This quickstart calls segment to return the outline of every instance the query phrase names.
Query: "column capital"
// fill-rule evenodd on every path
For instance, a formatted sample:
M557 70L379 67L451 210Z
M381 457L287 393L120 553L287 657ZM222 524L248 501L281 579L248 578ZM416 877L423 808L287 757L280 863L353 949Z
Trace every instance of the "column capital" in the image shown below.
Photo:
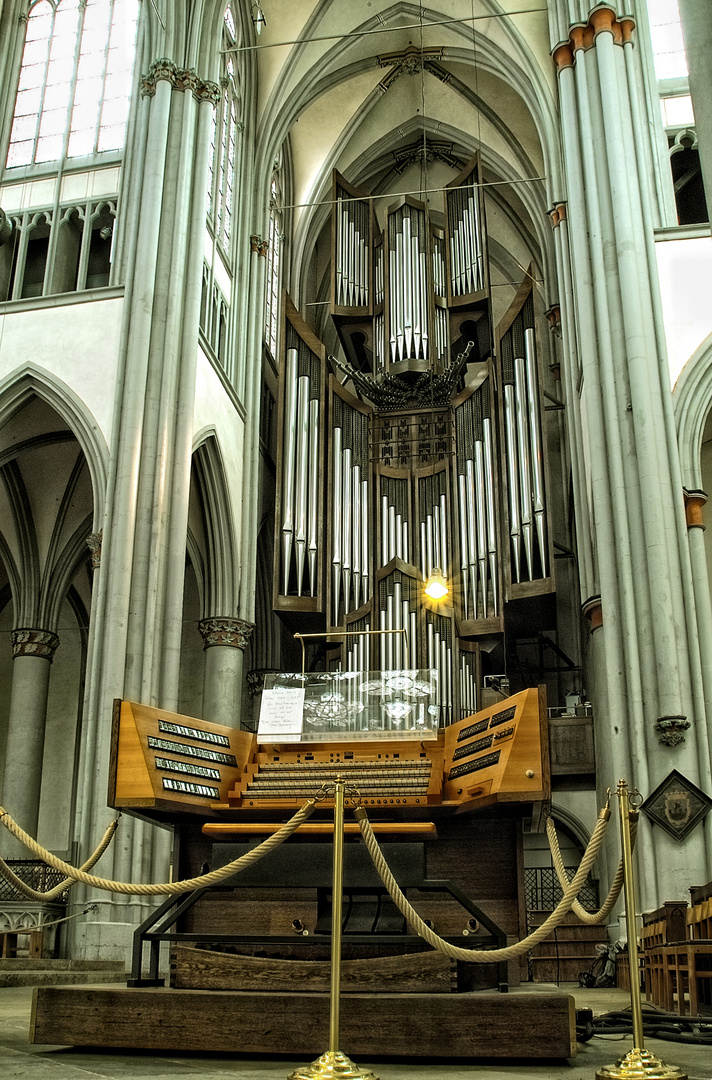
M269 249L269 240L263 240L258 234L250 235L250 247L252 253L256 253L265 258Z
M562 221L567 219L567 206L565 202L559 202L548 212L551 222L552 228L556 228L560 223Z
M686 523L688 528L700 528L704 530L703 515L703 508L708 498L706 493L702 490L691 490L683 489L685 508Z
M90 534L86 541L91 553L91 559L92 569L98 569L101 564L102 545L103 535L103 529L97 532Z
M142 76L140 87L142 96L154 96L157 83L162 80L168 81L173 89L181 92L189 90L197 101L209 101L214 107L220 101L221 92L218 83L201 80L194 69L179 68L169 58L159 58L152 63L146 75Z
M255 625L235 617L213 617L200 620L199 629L204 641L204 649L215 646L223 646L237 648L244 651L248 644Z
M589 627L591 634L603 625L602 601L600 595L594 595L585 600L581 606L582 614L589 622Z
M551 54L558 73L575 65L577 53L595 47L597 37L602 33L610 33L615 44L622 46L631 42L636 21L629 15L624 15L619 19L614 9L606 4L601 4L591 11L587 23L576 23L571 26L568 40L557 44Z
M19 628L12 631L11 640L13 651L13 658L30 655L47 659L51 664L55 651L61 641L55 633L46 630L29 628Z

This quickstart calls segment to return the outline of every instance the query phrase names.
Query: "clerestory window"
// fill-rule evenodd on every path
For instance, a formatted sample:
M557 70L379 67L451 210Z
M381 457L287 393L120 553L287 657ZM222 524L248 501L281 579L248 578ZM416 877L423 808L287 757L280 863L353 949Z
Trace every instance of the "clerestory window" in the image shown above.
M233 206L236 165L236 144L239 133L242 129L241 114L241 88L235 53L230 54L229 50L239 46L238 24L232 5L228 4L224 12L223 29L223 69L221 79L222 93L220 103L214 113L208 184L208 217L212 224L215 236L227 254L232 230Z
M270 208L266 276L265 333L265 342L271 353L273 358L277 358L277 350L281 280L282 246L284 239L283 203L279 162L277 162L271 179L270 196Z
M139 0L35 0L28 13L22 61L6 163L11 168L93 155L123 149L125 138L135 52Z

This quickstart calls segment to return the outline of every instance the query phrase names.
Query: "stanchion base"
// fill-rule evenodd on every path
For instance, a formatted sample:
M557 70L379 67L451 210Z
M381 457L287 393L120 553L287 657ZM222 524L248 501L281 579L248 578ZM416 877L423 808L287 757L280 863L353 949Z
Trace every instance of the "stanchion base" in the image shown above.
M688 1075L675 1065L667 1065L646 1050L633 1048L629 1053L617 1061L615 1065L605 1066L596 1073L596 1080L688 1080Z
M377 1076L369 1070L360 1069L345 1055L339 1051L327 1051L313 1062L297 1069L289 1075L288 1080L380 1080Z

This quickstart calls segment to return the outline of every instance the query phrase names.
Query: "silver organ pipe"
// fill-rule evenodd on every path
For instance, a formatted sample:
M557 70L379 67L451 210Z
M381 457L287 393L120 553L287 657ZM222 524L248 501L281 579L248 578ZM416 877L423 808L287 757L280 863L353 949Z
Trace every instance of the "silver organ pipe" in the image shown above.
M421 520L420 526L421 540L421 573L424 580L428 577L427 566L427 551L426 528L426 524L424 520Z
M489 572L492 589L493 612L496 617L498 613L498 579L497 556L497 540L494 489L495 484L491 418L489 415L483 415L483 436L486 514L487 524L487 548L489 563Z
M361 488L360 465L357 460L352 467L352 488L353 508L352 513L353 535L353 555L352 562L354 597L354 606L356 610L360 605L361 567Z
M458 514L460 526L460 562L462 578L463 609L465 621L470 618L468 599L469 590L468 585L468 551L467 500L467 483L465 475L458 469Z
M344 307L363 307L369 304L369 211L367 202L350 197L347 191L337 187L335 220L336 226L335 265L336 305Z
M388 528L389 510L388 494L383 494L381 501L382 505L381 520L382 543L381 566L385 566L389 561L389 545L388 538L389 532Z
M514 370L511 338L502 341L502 368L504 388L505 434L506 456L508 479L508 493L511 547L515 581L519 583L521 575L521 534L519 476L519 460L517 446L516 408L514 378Z
M297 425L296 430L296 507L294 536L296 551L297 575L297 595L302 596L303 577L305 564L307 537L307 517L309 430L309 406L310 380L308 376L300 375L298 382Z
M308 532L308 556L310 591L312 597L316 595L317 579L318 523L317 502L319 491L319 461L320 405L318 397L312 397L309 403L309 479L308 502L309 513Z
M450 239L450 288L453 296L464 296L480 291L484 288L484 265L477 188L475 184L470 183L447 191L448 222Z
M520 320L516 320L512 328L515 400L517 436L517 457L519 469L520 511L522 533L528 578L533 579L532 487L529 432L529 416L526 397L526 379L524 349L524 337Z
M449 568L451 563L448 546L447 521L446 498L445 493L441 491L439 502L440 549L441 557L441 562L438 564L444 575L449 574Z
M394 364L407 359L428 359L430 338L428 297L429 293L426 221L424 210L406 203L388 216L389 261L389 320L390 360Z
M294 525L294 490L296 447L298 350L292 347L287 349L285 379L285 399L282 480L282 556L283 592L288 593Z
M334 404L336 413L332 444L333 450L332 544L333 548L332 562L333 570L333 581L334 625L339 626L339 601L340 603L342 532L341 520L342 506L342 448L343 438L341 404L336 398Z
M344 448L342 454L342 499L342 579L344 603L344 610L347 615L350 609L351 566L351 542L352 538L351 521L352 506L351 497L351 485L352 481L351 462L352 451L349 437L350 433L345 423L344 438Z
M361 484L361 535L360 539L361 547L361 576L363 603L370 598L369 583L370 579L369 568L369 532L370 526L368 510L369 506L369 479L362 479Z
M542 446L538 405L538 384L536 370L536 357L535 332L533 328L526 328L525 334L526 378L527 399L529 418L529 431L531 446L533 505L542 572L542 576L547 576L547 555Z
M499 613L499 588L498 555L495 509L495 478L489 378L487 379L458 407L456 414L457 499L460 539L460 566L463 577L463 608L465 619L489 618Z

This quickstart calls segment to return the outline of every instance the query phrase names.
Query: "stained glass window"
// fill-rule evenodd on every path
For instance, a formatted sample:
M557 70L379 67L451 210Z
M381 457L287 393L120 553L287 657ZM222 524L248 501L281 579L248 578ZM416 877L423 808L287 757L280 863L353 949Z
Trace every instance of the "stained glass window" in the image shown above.
M686 77L688 73L678 4L677 0L648 0L648 9L657 80L662 80Z
M39 0L30 7L7 160L9 168L89 155L122 148L124 144L135 50L139 0Z
M270 210L266 278L265 341L273 357L277 357L277 346L280 290L281 286L281 260L283 236L283 221L282 198L279 180L279 169L276 167L271 180L270 199Z
M236 141L238 133L241 101L239 76L234 56L227 55L223 66L221 102L214 114L208 182L208 214L213 224L216 237L227 252L231 235L236 163ZM234 48L238 43L235 16L229 4L224 12L223 49Z

